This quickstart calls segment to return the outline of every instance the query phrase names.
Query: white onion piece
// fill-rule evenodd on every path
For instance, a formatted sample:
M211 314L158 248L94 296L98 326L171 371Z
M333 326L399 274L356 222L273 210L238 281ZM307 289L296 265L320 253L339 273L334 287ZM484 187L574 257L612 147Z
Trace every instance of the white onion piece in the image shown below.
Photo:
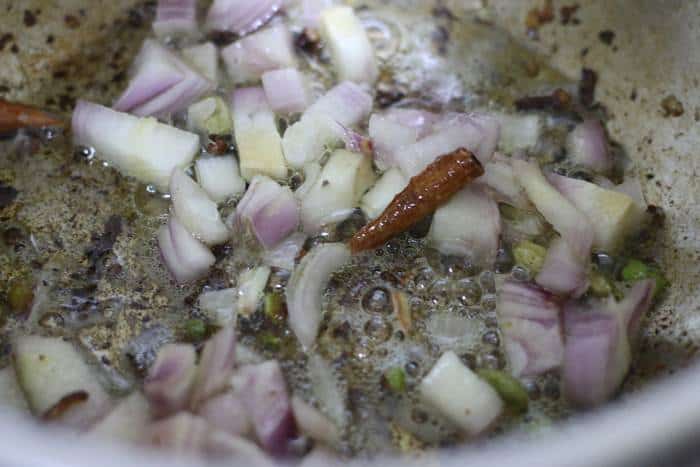
M252 432L252 424L240 396L229 391L214 397L205 402L199 409L197 413L202 417L213 427L234 436L246 436Z
M250 316L257 308L258 304L263 297L263 293L268 281L271 271L269 267L262 266L240 273L239 280L237 310L244 316Z
M195 378L196 368L196 354L193 346L182 344L167 344L159 349L158 354L144 381L144 393L149 402L156 418L170 415L184 409L188 404L193 383Z
M533 285L507 280L502 287L497 304L499 326L503 335L506 352L512 372L516 377L528 377L535 376L559 367L563 358L564 347L562 336L560 318L560 307L551 294Z
M91 428L88 433L89 436L95 436L106 439L135 443L142 440L146 433L145 428L151 419L151 412L148 402L141 392L135 391L116 405L113 410Z
M151 118L142 119L95 104L80 100L75 108L72 119L72 129L75 144L94 148L98 156L113 165L122 172L148 184L153 184L160 190L167 190L170 176L174 168L187 166L199 152L199 136L158 122Z
M187 114L187 120L188 128L201 134L206 137L210 135L225 135L231 133L233 128L233 124L231 115L228 104L220 97L209 97L191 105L188 109Z
M504 407L503 403L494 389L463 364L457 355L453 351L444 353L419 386L419 393L423 399L470 436L475 436L487 430L500 415Z
M299 224L299 208L297 200L291 190L266 177L256 176L252 181L245 195L237 206L236 222L244 225L251 230L261 244L267 249L274 247L296 230Z
M344 150L338 150L333 153L313 186L301 201L301 216L304 232L312 234L318 232L322 226L340 222L346 219L359 204L360 200L367 190L374 184L375 176L372 167L372 163L369 157Z
M609 306L614 309L616 313L622 316L623 322L632 341L636 340L639 330L641 319L649 310L652 304L656 287L656 280L644 280L636 283L627 293L622 301L618 303L614 302L612 298L609 302Z
M492 161L484 165L484 175L476 181L477 184L486 186L487 190L495 201L505 203L521 209L525 209L532 208L524 191L518 182L510 162L510 159L501 155L496 153Z
M158 0L156 12L156 17L153 23L153 29L157 37L164 37L182 33L186 33L190 34L196 32L197 28L196 14L197 0Z
M574 163L598 173L607 174L613 169L614 161L608 150L608 143L606 134L604 129L598 120L589 119L578 125L570 134L567 141L569 157Z
M209 432L205 444L204 449L208 455L218 460L226 460L227 464L232 466L261 467L274 467L277 465L254 443L244 438L217 430L213 430Z
M642 225L645 207L639 206L635 200L626 194L613 190L605 189L591 183L554 174L550 174L547 178L559 191L567 199L589 220L593 231L593 247L613 253L623 245L625 239L639 231Z
M536 283L545 289L558 295L579 297L585 293L589 286L588 275L588 267L589 263L588 258L582 258L573 254L571 249L566 241L561 238L557 238L551 244L547 252L542 268L535 279Z
M243 376L244 382L240 390L241 398L250 417L258 441L264 450L272 454L285 454L288 449L289 442L296 434L296 427L285 380L278 362L274 360L265 362L261 364L243 367L239 371Z
M127 111L138 116L151 116L164 117L185 108L203 95L213 90L214 85L188 65L175 54L162 45L153 40L146 40L134 62L134 74L124 95L131 94L137 94L144 98L126 105L123 98L119 98L114 108L121 111ZM149 74L156 63L163 69L169 66L172 72L184 76L181 81L157 93L145 94L146 88L145 84L152 81Z
M220 157L199 158L195 164L195 172L200 185L213 201L220 203L239 195L245 191L246 184L239 172L238 164L232 156Z
M14 370L19 384L34 415L41 417L70 395L83 392L87 393L87 399L71 405L55 419L63 425L79 429L86 429L111 409L111 399L100 383L97 375L73 345L59 337L44 337L33 335L22 335L12 341Z
M158 235L159 246L165 264L175 280L179 283L184 283L198 280L206 276L209 270L217 260L208 248L192 236L176 217L171 217L167 225L160 229Z
M294 193L296 197L300 200L306 197L310 191L314 186L320 175L322 171L322 166L316 162L312 162L305 165L303 169L304 171L304 182Z
M161 448L167 448L170 453L176 455L191 455L202 453L206 445L207 438L211 430L206 421L201 418L185 412L181 412L168 418L153 423L147 427L147 434L144 441Z
M0 370L0 413L4 412L9 409L18 412L25 413L29 413L29 408L28 403L24 394L18 383L15 370L12 365Z
M320 18L320 31L326 45L329 49L334 68L340 81L346 80L361 83L374 84L379 74L375 53L366 31L360 20L356 15L354 9L348 6L338 6L322 10Z
M221 55L229 75L236 84L258 81L265 72L285 68L296 68L297 62L293 48L291 32L284 25L276 25L248 36L222 49Z
M195 411L205 401L215 395L222 392L228 385L232 374L235 362L236 339L233 326L229 326L220 330L205 343L197 369L193 385L190 405Z
M282 142L285 156L289 165L295 168L301 168L308 163L320 160L327 146L341 141L344 129L354 127L370 114L373 103L372 97L357 85L351 82L342 82L330 90L307 109L300 121L288 128Z
M428 235L428 241L443 254L467 257L472 263L488 266L494 263L499 244L501 229L501 221L498 206L486 193L482 187L475 185L470 185L454 196L449 202L438 209L435 213L430 231Z
M530 200L545 218L564 239L569 245L573 253L580 258L587 258L590 253L594 235L593 227L586 216L579 211L573 204L548 182L536 162L527 162L520 160L513 160L512 164L520 184L526 192Z
M307 238L305 234L297 232L285 239L274 248L267 251L263 260L265 265L288 271L292 271L296 265L296 260L299 256Z
M230 233L222 220L216 203L210 199L206 192L193 180L180 169L174 169L170 181L170 190L173 208L176 217L189 232L199 240L208 245L216 245L224 243L229 239Z
M291 400L292 407L295 419L301 433L302 433L314 440L319 441L331 446L336 445L340 440L340 434L337 426L318 410L298 397L294 396Z
M290 114L303 112L309 104L309 100L308 93L304 77L297 69L290 68L265 72L262 76L262 83L269 105L274 112L280 114Z
M383 171L397 166L397 160L395 154L400 151L403 147L416 142L430 133L433 125L438 119L437 115L426 111L411 109L392 109L383 114L372 114L369 123L369 135L373 143L375 154L375 163L379 169Z
M348 413L346 405L347 393L347 389L329 363L317 354L309 355L307 367L309 379L311 385L313 396L319 403L324 414L341 430L348 425Z
M296 8L294 8L290 11L290 15L295 23L303 28L318 29L320 22L321 12L337 3L335 0L299 0L296 4Z
M210 42L200 44L184 48L181 53L186 62L190 65L203 76L213 83L219 83L219 55L217 47Z
M289 281L286 292L289 320L289 325L304 349L308 351L313 345L317 336L322 316L322 294L330 279L331 274L349 261L351 257L349 249L344 244L324 244L316 247L309 252L294 271Z
M250 180L256 175L264 175L277 179L285 179L288 173L274 114L268 105L263 88L244 88L235 90L232 96L234 130L238 150L241 174L246 180Z
M236 318L236 312L238 293L237 289L230 288L226 289L213 291L206 291L199 296L199 308L209 319L214 324L221 327L234 325Z
M396 152L395 157L398 166L409 176L416 176L437 158L461 148L465 148L471 151L484 164L490 160L495 150L499 135L499 126L496 120L486 115L478 114L454 114L446 116L442 121L435 124L432 133L413 144L411 144Z
M539 115L533 114L527 115L495 113L489 114L494 117L498 122L500 126L500 136L499 147L509 154L519 150L525 150L530 149L537 145L542 133L543 125L543 118Z
M216 30L219 31L232 31L239 35L243 35L248 34L258 29L264 25L281 9L285 2L282 0L215 0L210 9L207 16L205 26L208 31Z
M392 201L396 195L405 189L408 184L408 180L399 169L394 168L385 172L379 179L372 189L369 190L362 199L360 206L369 220L373 220L380 216Z

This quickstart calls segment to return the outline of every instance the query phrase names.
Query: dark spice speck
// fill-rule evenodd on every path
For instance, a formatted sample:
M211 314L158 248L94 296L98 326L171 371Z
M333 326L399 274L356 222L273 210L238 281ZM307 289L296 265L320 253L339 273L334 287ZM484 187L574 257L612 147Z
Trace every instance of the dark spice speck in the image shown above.
M18 191L14 188L12 186L6 185L0 182L0 210L12 204L18 195Z
M32 12L29 10L25 10L23 16L23 22L26 27L31 27L35 25L36 25L37 21L36 15Z
M661 105L664 113L664 117L678 117L684 115L684 108L682 103L677 99L675 95L669 95L662 100Z
M615 34L614 31L610 30L604 30L599 32L598 36L601 42L602 42L607 45L612 45L613 42L615 38Z
M80 22L79 18L73 15L66 15L64 18L64 22L68 28L72 29L76 29L80 27Z

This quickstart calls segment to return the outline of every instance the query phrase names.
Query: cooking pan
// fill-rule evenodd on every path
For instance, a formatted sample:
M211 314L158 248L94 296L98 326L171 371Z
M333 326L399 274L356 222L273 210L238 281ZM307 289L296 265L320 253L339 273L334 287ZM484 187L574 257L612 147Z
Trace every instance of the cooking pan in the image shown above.
M698 160L693 152L700 141L697 125L700 120L700 55L694 51L700 40L700 3L677 0L583 1L566 24L558 16L535 32L524 25L528 12L542 2L498 0L395 1L404 6L402 15L434 19L436 11L450 11L443 25L450 43L446 59L469 86L489 82L502 85L502 71L534 56L546 70L537 78L509 84L513 96L500 96L506 100L559 80L567 86L579 79L582 66L595 70L599 77L596 98L605 108L610 136L624 149L630 170L641 179L648 202L664 209L665 221L655 256L673 283L668 294L646 320L634 366L621 396L607 407L591 414L577 414L534 437L517 434L426 456L416 461L420 465L550 465L554 466L601 465L698 465L700 452L695 441L700 433L700 406L696 390L700 385L700 369L693 363L700 341L700 300L696 285L700 279ZM142 1L94 2L83 0L3 0L0 7L0 97L35 104L68 116L77 96L107 103L124 84L124 72L148 29L154 5ZM93 440L79 440L64 433L40 429L8 413L0 414L0 464L16 466L159 465L172 464L166 453L143 452L132 447L105 445ZM36 157L67 172L48 181L46 195L55 189L62 195L37 212L36 222L70 233L76 242L89 238L90 224L108 216L109 212L95 213L91 207L103 204L94 193L99 187L87 184L79 199L63 193L62 176L69 176L72 155L64 149L40 151ZM68 225L58 204L76 201L74 209L90 213ZM364 463L380 465L405 464L406 460L383 459ZM663 102L678 102L683 108L670 113ZM497 65L485 66L478 58L485 57ZM555 2L555 10L568 5Z

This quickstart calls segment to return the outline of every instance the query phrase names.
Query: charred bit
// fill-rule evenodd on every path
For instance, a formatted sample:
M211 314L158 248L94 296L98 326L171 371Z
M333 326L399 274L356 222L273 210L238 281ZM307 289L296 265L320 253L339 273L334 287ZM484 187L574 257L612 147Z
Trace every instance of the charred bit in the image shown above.
M76 391L65 396L45 412L41 417L43 421L51 421L59 419L76 405L86 402L89 398L89 394L84 391Z
M551 95L541 96L529 96L518 99L515 103L516 109L520 111L542 110L559 111L570 110L572 103L572 96L566 91L559 88L554 91Z

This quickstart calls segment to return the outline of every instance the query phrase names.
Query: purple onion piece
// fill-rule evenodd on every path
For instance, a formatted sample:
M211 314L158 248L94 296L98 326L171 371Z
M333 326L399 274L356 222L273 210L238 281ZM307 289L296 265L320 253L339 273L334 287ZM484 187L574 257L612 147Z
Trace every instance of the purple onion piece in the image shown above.
M613 169L614 161L608 150L608 143L606 134L604 129L598 120L589 120L579 123L569 136L568 142L569 150L569 156L574 163L598 173L607 174Z
M196 0L159 0L156 11L156 17L153 26L154 31L157 36L166 36L183 33L194 33L197 29L197 23L196 14L197 4Z
M297 431L285 380L278 362L274 361L268 361L258 365L247 366L240 369L243 382L240 389L241 398L251 419L258 442L266 452L275 455L283 455L287 453L290 441L296 437Z
M251 422L241 397L231 392L226 392L208 400L199 408L197 413L202 417L213 427L219 430L235 436L247 436L252 430Z
M206 29L210 31L214 30L223 31L232 31L239 35L245 35L255 31L263 26L285 5L285 1L281 0L215 0L212 5L208 13L206 20Z
M236 343L234 327L225 327L207 341L203 349L195 377L190 406L196 410L204 401L221 392L227 387L234 368Z
M299 113L304 111L309 104L308 99L308 94L303 76L297 69L291 68L267 71L262 76L262 82L266 97L271 109L276 113L283 114Z
M171 453L192 455L200 453L204 451L210 431L208 424L201 418L185 412L181 412L168 418L153 423L147 427L147 432L146 441L150 444L158 447L167 448Z
M502 287L498 302L498 321L503 334L507 356L513 372L515 376L532 377L557 368L561 365L564 349L560 318L560 307L553 295L536 286L511 280L507 280Z
M549 248L542 268L536 278L536 282L545 289L558 295L580 297L588 288L588 258L581 258L573 254L572 250L567 243L561 237L553 241Z
M149 402L156 417L164 417L184 409L188 404L196 370L196 354L193 346L181 344L167 344L160 349L157 356L144 381L144 393Z

